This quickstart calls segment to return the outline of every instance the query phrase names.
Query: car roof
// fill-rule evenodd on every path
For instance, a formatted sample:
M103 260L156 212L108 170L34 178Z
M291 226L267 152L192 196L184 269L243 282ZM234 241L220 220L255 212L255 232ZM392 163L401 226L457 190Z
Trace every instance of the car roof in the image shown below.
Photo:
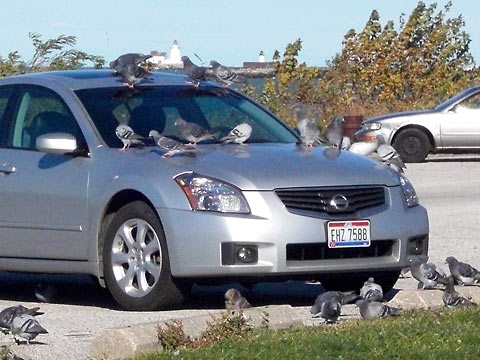
M115 76L114 70L104 69L81 69L79 70L69 70L45 72L33 73L8 77L0 80L0 85L7 84L32 83L37 84L40 82L52 82L59 83L73 90L77 90L90 88L113 87L121 86L124 82L120 76ZM143 81L137 86L150 85L182 85L191 84L190 78L183 74L171 72L165 72L157 71L152 73L149 79ZM214 85L213 82L208 84Z

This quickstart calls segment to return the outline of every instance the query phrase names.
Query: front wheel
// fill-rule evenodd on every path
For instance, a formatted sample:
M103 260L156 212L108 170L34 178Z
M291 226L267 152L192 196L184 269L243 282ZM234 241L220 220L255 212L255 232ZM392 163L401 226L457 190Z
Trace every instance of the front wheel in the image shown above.
M402 160L407 163L416 163L423 162L430 152L431 146L428 136L421 130L414 128L407 128L409 129L401 130L400 132L395 138L392 144L399 154Z
M183 300L182 292L172 279L167 248L163 229L154 211L146 204L140 201L136 201L122 207L113 217L108 225L105 235L103 251L104 273L106 284L113 297L124 309L142 311L162 309L176 304Z

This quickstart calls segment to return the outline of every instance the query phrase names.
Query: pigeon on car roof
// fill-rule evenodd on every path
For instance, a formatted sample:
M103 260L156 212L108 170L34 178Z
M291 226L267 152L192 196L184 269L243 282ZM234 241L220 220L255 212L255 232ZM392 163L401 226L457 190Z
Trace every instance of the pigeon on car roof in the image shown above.
M458 261L455 257L451 256L446 258L446 263L448 264L451 274L458 283L465 285L472 285L480 281L480 272L475 268L469 264Z
M109 65L116 73L116 75L120 75L126 83L126 85L132 88L137 84L144 80L148 79L152 75L150 72L139 66L139 64L151 57L150 55L145 55L138 53L129 53L122 55L115 60L109 63Z
M211 60L210 64L212 68L214 79L225 87L229 86L235 82L242 83L246 82L245 78L242 77L236 73L230 68L221 64L215 60Z
M199 86L200 82L203 81L207 80L207 73L208 67L198 66L192 62L188 56L182 56L181 60L182 60L184 67L184 72L191 80L192 78L193 83L195 86Z

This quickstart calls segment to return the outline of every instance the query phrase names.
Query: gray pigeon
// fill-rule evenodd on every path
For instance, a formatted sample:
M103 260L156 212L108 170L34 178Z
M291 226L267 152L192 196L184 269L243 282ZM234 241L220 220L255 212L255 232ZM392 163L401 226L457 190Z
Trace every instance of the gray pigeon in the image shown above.
M202 66L198 66L193 63L189 58L188 56L182 56L181 59L183 63L184 67L184 73L191 78L196 86L198 86L201 81L203 81L207 80L207 68Z
M162 136L155 130L151 130L148 136L154 140L156 145L167 152L161 157L169 157L174 155L183 153L187 155L193 155L192 151L195 150L191 146L187 145L168 137Z
M366 156L376 152L379 146L378 141L362 141L360 142L355 142L350 146L349 151L355 153Z
M419 281L417 288L420 289L432 289L436 287L438 283L446 285L448 282L446 275L442 270L438 269L434 264L430 263L417 263L411 265L410 270L412 275L415 279Z
M360 297L354 293L335 291L328 291L319 295L312 306L310 311L313 316L318 316L321 312L322 307L323 303L327 302L331 302L333 303L337 302L343 305L350 303L358 299Z
M347 136L343 136L343 138L341 144L341 149L347 151L351 146L351 139Z
M115 132L116 132L116 136L121 140L124 145L122 149L123 150L131 146L132 145L140 145L144 144L143 139L140 135L136 134L130 126L123 124L119 124L121 125L118 125Z
M400 156L398 152L390 145L386 144L384 139L382 135L377 135L376 137L379 145L376 151L380 158L380 160L394 169L399 172L405 172L402 170L407 168Z
M369 320L376 319L385 318L389 316L397 316L401 314L401 309L391 307L385 304L385 303L373 301L371 302L364 300L357 300L356 304L360 311L362 318Z
M225 144L227 143L231 143L242 144L250 137L252 131L252 127L249 124L245 123L241 123L234 128L225 136L220 139L221 142Z
M128 53L120 56L116 59L113 61L109 63L109 67L118 72L118 70L131 64L138 65L151 57L151 55L146 55L139 53Z
M194 145L199 142L210 139L215 139L216 134L208 131L208 130L197 124L192 122L188 122L181 118L177 118L174 124L184 138L192 144Z
M21 305L12 306L4 309L0 312L0 327L10 329L12 326L14 318L23 315L29 315L34 316L41 315L44 313L39 311L40 307L28 308Z
M42 302L49 303L53 302L56 296L56 289L54 285L50 283L42 282L41 282L36 285L35 290L35 296L38 300Z
M34 339L40 334L46 334L49 332L44 328L43 328L33 316L24 314L14 318L12 323L11 332L14 336L16 342L19 343L19 338L27 339L27 343Z
M340 302L332 299L333 300L328 300L322 303L320 311L320 316L325 320L327 324L331 324L336 322L341 313L341 306Z
M343 140L343 129L342 125L345 119L341 116L335 116L331 123L327 126L327 130L326 135L329 142L331 146L338 148L340 148Z
M310 148L320 143L320 131L315 120L315 119L305 117L304 113L299 107L294 110L297 120L297 124L296 126L300 133L300 137L303 145Z
M109 65L112 69L116 71L116 74L121 76L125 81L126 85L133 88L136 84L140 83L142 80L147 79L151 76L151 73L139 66L140 63L146 60L152 56L150 55L145 55L138 53L128 53L123 55L122 55L115 60L109 63Z
M229 289L229 291L228 289L224 295L225 301L225 308L228 310L233 311L237 311L241 310L245 308L250 308L251 306L250 304L245 297L243 297L239 291L233 288Z
M446 263L448 264L451 274L458 283L465 285L472 285L480 281L480 275L479 271L470 265L459 261L455 257L451 256L446 258Z
M460 295L455 289L454 284L455 280L452 276L448 276L448 283L444 291L442 298L445 306L449 308L464 307L472 307L476 306L476 304L465 298Z
M383 301L383 290L381 286L381 285L375 283L373 277L370 277L364 284L362 288L360 290L360 296L363 300L370 301Z
M222 65L213 59L210 63L212 68L215 79L224 86L230 86L232 83L237 82L245 83L246 81L245 79L234 72L229 67Z

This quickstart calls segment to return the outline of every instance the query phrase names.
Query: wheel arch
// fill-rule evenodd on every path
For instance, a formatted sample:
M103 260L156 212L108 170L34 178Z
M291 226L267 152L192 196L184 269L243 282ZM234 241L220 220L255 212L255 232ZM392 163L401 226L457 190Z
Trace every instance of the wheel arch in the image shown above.
M433 136L433 135L429 129L423 126L415 124L408 124L403 126L396 130L392 138L391 143L392 145L396 139L401 132L408 129L416 129L421 131L424 132L427 137L428 137L431 148L433 151L435 148L435 140Z

